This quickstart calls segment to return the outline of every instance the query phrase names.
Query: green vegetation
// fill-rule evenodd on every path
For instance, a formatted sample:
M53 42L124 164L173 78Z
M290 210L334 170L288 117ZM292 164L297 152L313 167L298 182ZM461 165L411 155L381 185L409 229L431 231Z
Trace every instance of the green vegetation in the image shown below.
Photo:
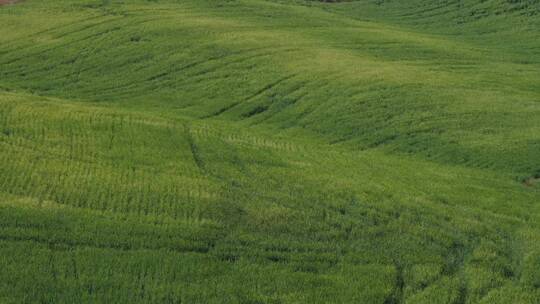
M0 303L484 303L540 303L540 3L532 0L395 1L373 0L336 2L288 0L80 0L25 1L0 7Z

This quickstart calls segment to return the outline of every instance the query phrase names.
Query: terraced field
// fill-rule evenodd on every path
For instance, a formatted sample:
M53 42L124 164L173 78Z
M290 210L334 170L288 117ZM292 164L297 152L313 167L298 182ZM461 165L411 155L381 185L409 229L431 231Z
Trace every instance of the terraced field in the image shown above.
M79 0L28 0L0 6L0 303L453 303L540 303L540 4L533 0L394 1L374 0L336 2L289 0Z

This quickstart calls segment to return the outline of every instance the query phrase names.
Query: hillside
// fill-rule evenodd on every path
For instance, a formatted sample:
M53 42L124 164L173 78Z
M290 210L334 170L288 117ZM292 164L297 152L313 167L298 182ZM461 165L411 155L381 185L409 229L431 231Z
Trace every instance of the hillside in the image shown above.
M333 2L289 0L128 0L28 0L0 7L0 270L0 303L540 303L540 4L533 0L400 1L373 0Z

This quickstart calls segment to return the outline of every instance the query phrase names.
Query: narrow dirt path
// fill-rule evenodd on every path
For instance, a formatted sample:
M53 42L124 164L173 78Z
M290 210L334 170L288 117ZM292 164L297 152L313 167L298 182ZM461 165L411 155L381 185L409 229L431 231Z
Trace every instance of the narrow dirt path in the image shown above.
M523 184L530 187L537 185L535 184L540 184L540 177L536 176L535 176L528 178L523 181Z
M0 0L0 6L4 5L13 4L19 1L17 0Z

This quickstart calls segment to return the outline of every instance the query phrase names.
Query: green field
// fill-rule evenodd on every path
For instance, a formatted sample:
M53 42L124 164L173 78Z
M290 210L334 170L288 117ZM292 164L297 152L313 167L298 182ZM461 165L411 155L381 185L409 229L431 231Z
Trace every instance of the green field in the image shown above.
M334 3L298 0L28 0L0 7L0 303L227 303L540 304L540 2L536 0L363 0Z

